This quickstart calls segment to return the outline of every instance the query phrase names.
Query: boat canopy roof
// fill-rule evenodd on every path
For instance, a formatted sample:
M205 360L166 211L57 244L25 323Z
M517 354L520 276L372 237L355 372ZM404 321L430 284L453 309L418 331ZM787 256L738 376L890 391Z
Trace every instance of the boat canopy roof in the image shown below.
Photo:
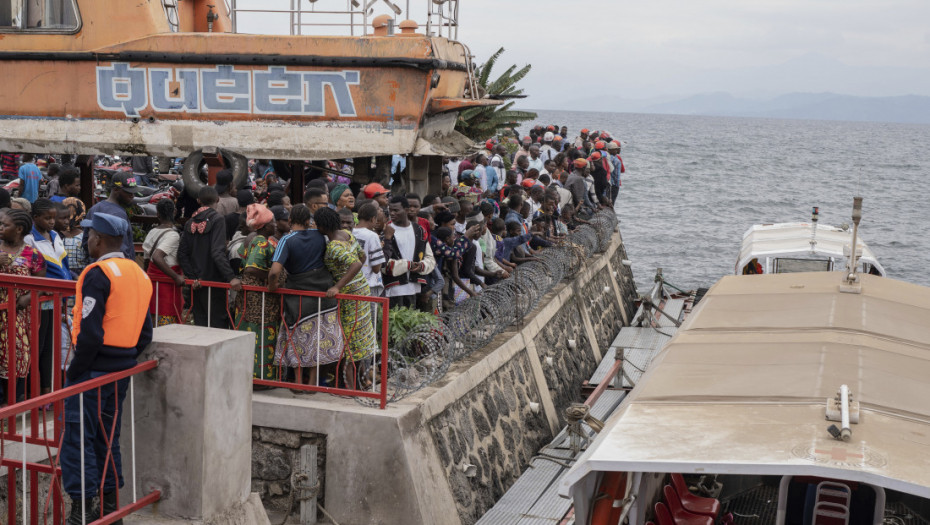
M844 261L848 257L852 234L852 230L817 223L815 239L816 243L813 252L810 244L812 233L811 223L794 222L754 225L744 234L736 269L738 274L752 258L779 257L793 257L806 258L811 256L824 258L829 257ZM862 239L861 230L857 242L857 250L860 254L859 262L870 264L878 269L881 274L885 276L885 271L871 250ZM838 266L838 270L844 269Z
M559 492L575 498L576 508L592 498L598 472L661 472L822 476L869 483L930 498L930 353L930 288L870 275L861 275L861 293L840 293L841 273L820 272L724 277L714 285L612 417L591 447L564 477ZM851 425L852 435L848 443L831 438L825 416L826 400L834 397L843 383L849 386L854 400L861 404L859 423Z

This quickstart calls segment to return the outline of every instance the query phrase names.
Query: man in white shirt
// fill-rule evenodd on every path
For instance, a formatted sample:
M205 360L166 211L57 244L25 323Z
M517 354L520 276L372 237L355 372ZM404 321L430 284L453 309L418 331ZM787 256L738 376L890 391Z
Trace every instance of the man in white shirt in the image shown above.
M421 291L421 285L426 283L425 276L432 272L435 267L435 261L425 231L417 224L411 223L407 215L408 200L402 196L396 196L390 200L389 209L391 223L384 227L384 256L387 261L382 271L385 294L390 300L390 307L416 307L416 295Z

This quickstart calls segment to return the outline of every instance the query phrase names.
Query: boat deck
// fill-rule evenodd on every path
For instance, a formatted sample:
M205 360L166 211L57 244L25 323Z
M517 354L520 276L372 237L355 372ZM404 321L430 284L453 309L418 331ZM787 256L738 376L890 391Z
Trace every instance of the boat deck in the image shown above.
M551 442L540 450L530 461L529 467L493 507L478 520L477 525L549 525L561 523L572 507L572 500L558 496L558 488L561 479L584 449L573 455L568 427L564 427ZM610 388L604 391L591 408L591 415L603 421L618 407L625 397L628 389L634 386L657 354L677 330L672 322L660 314L652 327L646 321L643 327L623 327L611 344L589 381L588 386L595 386L608 379L607 375L616 362L618 348L624 348L623 384L617 384L617 377L609 378ZM669 299L663 308L670 316L679 317L685 305L685 299ZM594 431L584 424L583 428L590 442L596 437ZM641 306L634 319L642 314Z

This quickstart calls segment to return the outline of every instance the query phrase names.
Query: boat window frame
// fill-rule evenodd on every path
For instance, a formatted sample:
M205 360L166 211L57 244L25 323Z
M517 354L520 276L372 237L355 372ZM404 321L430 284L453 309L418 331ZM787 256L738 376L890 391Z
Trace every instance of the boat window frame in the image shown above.
M74 27L64 28L34 27L24 27L27 17L26 13L28 0L9 0L11 9L11 19L13 15L12 11L14 4L18 3L21 10L19 14L19 26L0 26L0 34L44 34L71 35L79 33L83 27L83 22L79 6L77 0L63 0L61 1L70 4L73 9L76 23ZM44 3L47 0L40 0Z
M779 272L779 262L782 260L787 261L805 261L822 263L827 262L827 270L815 270L819 272L824 271L829 272L834 271L835 265L835 261L833 257L819 258L782 257L776 257L773 257L772 266L772 274L798 273L800 272Z

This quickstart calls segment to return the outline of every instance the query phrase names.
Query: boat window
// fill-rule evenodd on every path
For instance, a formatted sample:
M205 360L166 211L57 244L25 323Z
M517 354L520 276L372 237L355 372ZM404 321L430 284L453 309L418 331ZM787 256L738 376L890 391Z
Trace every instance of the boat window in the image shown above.
M791 273L812 272L831 271L832 267L832 262L828 259L805 259L783 258L776 258L775 263L774 273Z
M0 0L0 32L52 32L73 33L79 29L80 22L76 5L74 0Z

